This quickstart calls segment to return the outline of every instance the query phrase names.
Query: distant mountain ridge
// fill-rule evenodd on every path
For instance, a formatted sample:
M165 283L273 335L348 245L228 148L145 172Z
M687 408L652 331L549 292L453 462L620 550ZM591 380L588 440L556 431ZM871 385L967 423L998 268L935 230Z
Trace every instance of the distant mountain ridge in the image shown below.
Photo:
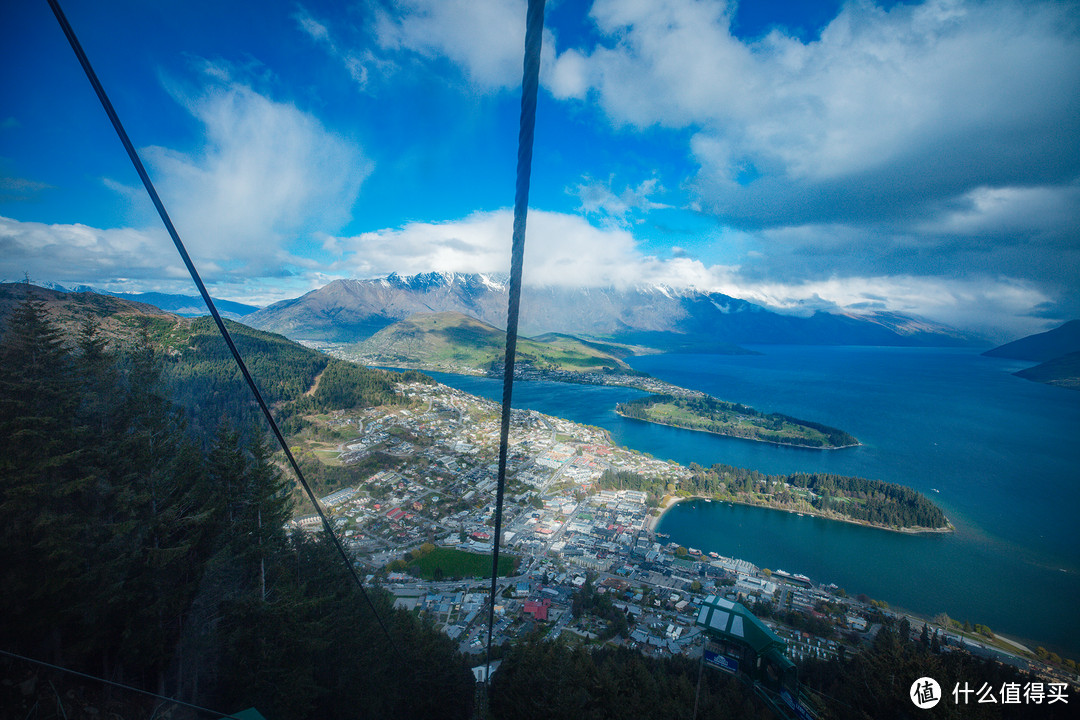
M79 327L87 320L97 323L103 336L112 341L128 342L133 339L140 324L150 322L162 326L176 325L181 322L181 318L152 305L88 291L68 292L20 283L0 283L0 332L3 332L4 320L14 307L24 302L28 295L36 301L42 302L50 319L61 327L69 339L77 338Z
M1075 390L1080 390L1080 352L1074 352L1048 360L1038 365L1014 373L1017 377Z
M43 282L42 287L64 293L81 293L88 292L115 297L151 305L168 312L187 317L196 317L210 314L202 298L198 295L171 294L155 292L135 293L125 293L102 290L86 285L79 285L71 288L52 282ZM258 306L217 298L213 298L216 307L223 316L235 319L244 317L258 310Z
M1080 320L1071 320L1054 329L1019 339L982 353L987 356L1032 361L1040 364L1014 373L1017 377L1075 390L1080 390Z
M1044 362L1071 353L1080 352L1080 320L1071 320L1058 327L1048 331L1028 336L1005 344L982 353L987 356Z
M974 339L946 326L893 313L850 314L844 315L818 312L809 317L783 315L750 302L714 292L655 285L632 288L571 288L552 286L523 288L519 332L532 337L548 333L562 333L581 338L598 338L671 350L705 351L745 344L883 345L971 345ZM419 313L457 312L497 327L505 327L508 298L507 279L493 274L431 273L406 276L395 274L372 280L336 280L301 297L276 303L245 318L246 323L300 340L332 342L358 342L393 323Z

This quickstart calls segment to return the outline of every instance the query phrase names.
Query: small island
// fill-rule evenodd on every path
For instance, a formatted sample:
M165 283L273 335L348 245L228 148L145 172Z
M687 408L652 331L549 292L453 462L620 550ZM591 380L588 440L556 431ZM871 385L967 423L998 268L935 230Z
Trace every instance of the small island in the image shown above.
M775 413L766 414L748 406L721 400L708 396L696 396L690 397L662 394L649 396L617 404L616 413L628 418L733 437L777 444L820 449L838 449L859 445L858 439L845 432L828 426Z

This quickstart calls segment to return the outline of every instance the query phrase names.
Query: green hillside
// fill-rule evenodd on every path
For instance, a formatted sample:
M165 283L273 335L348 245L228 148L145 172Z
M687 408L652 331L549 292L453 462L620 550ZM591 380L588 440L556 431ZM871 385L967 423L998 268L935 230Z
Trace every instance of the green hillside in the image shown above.
M349 347L348 351L371 363L413 367L451 372L485 372L493 365L502 363L505 346L505 332L493 326L459 313L417 314L383 329L365 341ZM517 363L543 371L601 372L607 370L631 371L622 359L633 351L624 347L586 342L568 335L548 335L542 340L519 338L517 348Z
M1030 380L1075 390L1080 390L1080 352L1073 352L1063 356L1052 359L1030 368L1013 373L1018 376Z
M87 323L97 326L96 334L110 351L125 354L148 345L163 356L162 381L170 397L184 408L196 429L209 432L224 418L237 427L244 427L257 412L249 391L211 317L184 318L146 304L94 293L64 293L23 283L0 283L0 338L11 313L30 299L57 328L65 345L74 349ZM338 360L274 333L257 330L229 319L224 321L266 401L274 406L275 416L287 431L303 424L291 418L323 411L398 402L392 385L400 376Z
M90 292L65 293L21 282L17 283L0 283L0 337L5 331L5 320L15 308L30 300L41 303L41 308L49 320L62 332L64 343L74 345L83 324L89 320L97 323L99 335L108 345L129 344L136 338L136 330L144 325L151 327L154 337L163 338L184 327L190 320L166 312L148 304Z

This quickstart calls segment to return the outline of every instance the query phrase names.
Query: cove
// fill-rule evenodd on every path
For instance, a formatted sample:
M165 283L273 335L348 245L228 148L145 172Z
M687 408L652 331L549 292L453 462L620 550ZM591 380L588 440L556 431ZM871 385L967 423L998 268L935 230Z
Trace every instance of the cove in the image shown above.
M751 406L837 427L860 439L860 447L828 451L786 447L729 438L626 419L614 413L615 403L643 395L636 390L545 382L516 382L513 404L607 429L616 443L684 464L723 463L770 473L824 471L890 481L916 488L941 506L958 530L950 535L910 536L763 509L714 503L681 504L664 516L660 528L682 544L748 560L760 566L805 573L816 581L835 584L926 616L943 612L1080 658L1080 626L1073 610L1080 591L1078 512L1080 507L1080 393L1026 381L1010 374L1028 364L982 356L971 349L756 346L761 355L657 355L632 358L632 366L669 382ZM430 373L448 385L499 401L501 380Z

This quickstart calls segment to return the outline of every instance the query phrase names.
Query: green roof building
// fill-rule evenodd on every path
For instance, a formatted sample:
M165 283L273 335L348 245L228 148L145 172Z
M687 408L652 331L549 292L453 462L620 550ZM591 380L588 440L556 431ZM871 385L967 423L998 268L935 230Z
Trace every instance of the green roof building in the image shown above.
M743 605L715 595L709 595L703 600L694 623L704 631L703 663L737 676L754 686L756 692L780 716L805 720L814 716L800 700L797 668L785 654L787 644Z

